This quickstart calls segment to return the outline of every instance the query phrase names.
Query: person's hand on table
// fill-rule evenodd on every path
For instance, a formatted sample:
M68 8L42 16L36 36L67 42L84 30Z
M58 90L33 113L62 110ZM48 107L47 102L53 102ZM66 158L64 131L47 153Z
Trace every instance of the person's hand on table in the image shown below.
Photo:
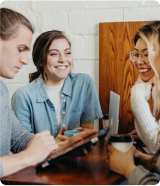
M134 129L129 133L127 134L130 135L135 139L141 140L140 139L138 135L136 130Z
M58 140L56 141L59 146L58 150L60 150L71 145L72 145L77 142L84 139L85 138L91 135L95 134L95 138L97 135L97 134L95 130L93 129L90 130L85 132L83 132L78 134L71 137L68 138L70 139L63 141ZM73 155L75 156L80 156L88 154L88 153L92 148L93 147L89 147L86 149L81 150L84 152L80 152L76 154Z
M55 141L53 136L51 135L49 131L42 131L44 132L37 133L29 143L26 149L22 152L25 152L23 153L26 158L27 162L31 165L36 165L41 162L51 154L56 152L55 151L58 149L58 146ZM24 162L25 164L25 161Z
M137 150L136 151L134 155L135 159L136 160L138 164L140 164L146 169L150 170L154 172L160 173L156 164L158 157L158 155L156 159L154 155L145 154Z
M151 163L151 162L153 155L151 155L145 154L137 150L136 149L134 156L137 162L143 166L147 169L150 169Z
M112 146L113 145L107 144L107 157L106 161L108 164L110 169L113 171L125 176L128 180L128 178L130 174L136 166L135 167L134 160L134 154L136 150L134 146L132 147L131 148L128 152L124 153L119 151Z

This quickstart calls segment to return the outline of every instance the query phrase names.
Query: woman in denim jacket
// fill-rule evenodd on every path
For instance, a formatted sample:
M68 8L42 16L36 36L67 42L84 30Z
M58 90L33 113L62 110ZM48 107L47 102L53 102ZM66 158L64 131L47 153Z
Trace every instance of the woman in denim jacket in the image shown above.
M16 115L20 121L26 128L29 132L36 133L45 130L49 130L54 137L57 137L62 140L68 139L67 136L62 135L65 130L87 130L93 128L94 120L98 119L102 117L101 109L98 98L93 81L89 75L81 73L71 73L73 65L73 60L71 50L71 44L67 37L65 36L63 32L57 30L53 30L41 34L36 40L33 47L33 54L32 52L33 61L38 71L30 74L30 83L27 85L21 88L13 95L12 102L12 106L14 111Z

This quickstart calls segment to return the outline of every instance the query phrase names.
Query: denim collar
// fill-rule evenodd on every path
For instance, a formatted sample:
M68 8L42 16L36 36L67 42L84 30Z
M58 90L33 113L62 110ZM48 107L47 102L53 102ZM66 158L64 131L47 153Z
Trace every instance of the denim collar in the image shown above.
M46 91L45 84L41 75L35 80L36 89L37 101L38 102L44 102L49 99L48 95ZM72 82L71 80L72 76L70 73L65 80L62 90L61 97L62 99L63 95L65 95L71 97L72 97Z

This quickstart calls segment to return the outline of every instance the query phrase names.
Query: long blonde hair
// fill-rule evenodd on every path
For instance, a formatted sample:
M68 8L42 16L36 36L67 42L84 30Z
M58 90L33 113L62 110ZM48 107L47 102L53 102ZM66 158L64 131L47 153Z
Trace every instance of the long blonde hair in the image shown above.
M139 34L142 39L146 42L148 50L150 64L155 73L154 79L153 80L155 85L157 89L156 96L156 105L157 103L156 112L155 111L154 115L157 121L160 120L160 75L156 69L156 68L153 61L154 51L154 45L155 41L159 40L159 44L160 44L160 21L156 21L159 22L159 24L155 26L153 25L148 25L150 28L150 32L147 33L147 34L141 31L139 31ZM160 64L160 60L159 58L159 62Z

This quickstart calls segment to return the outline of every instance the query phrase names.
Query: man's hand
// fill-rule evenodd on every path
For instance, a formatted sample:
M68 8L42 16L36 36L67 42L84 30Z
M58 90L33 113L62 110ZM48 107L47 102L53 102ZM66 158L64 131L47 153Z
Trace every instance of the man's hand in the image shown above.
M39 163L43 161L49 155L54 152L58 149L58 146L55 141L53 136L51 135L49 131L42 131L44 132L37 133L29 143L27 147L24 151L24 153L23 153L25 158L24 158L29 164L29 166L38 164Z

